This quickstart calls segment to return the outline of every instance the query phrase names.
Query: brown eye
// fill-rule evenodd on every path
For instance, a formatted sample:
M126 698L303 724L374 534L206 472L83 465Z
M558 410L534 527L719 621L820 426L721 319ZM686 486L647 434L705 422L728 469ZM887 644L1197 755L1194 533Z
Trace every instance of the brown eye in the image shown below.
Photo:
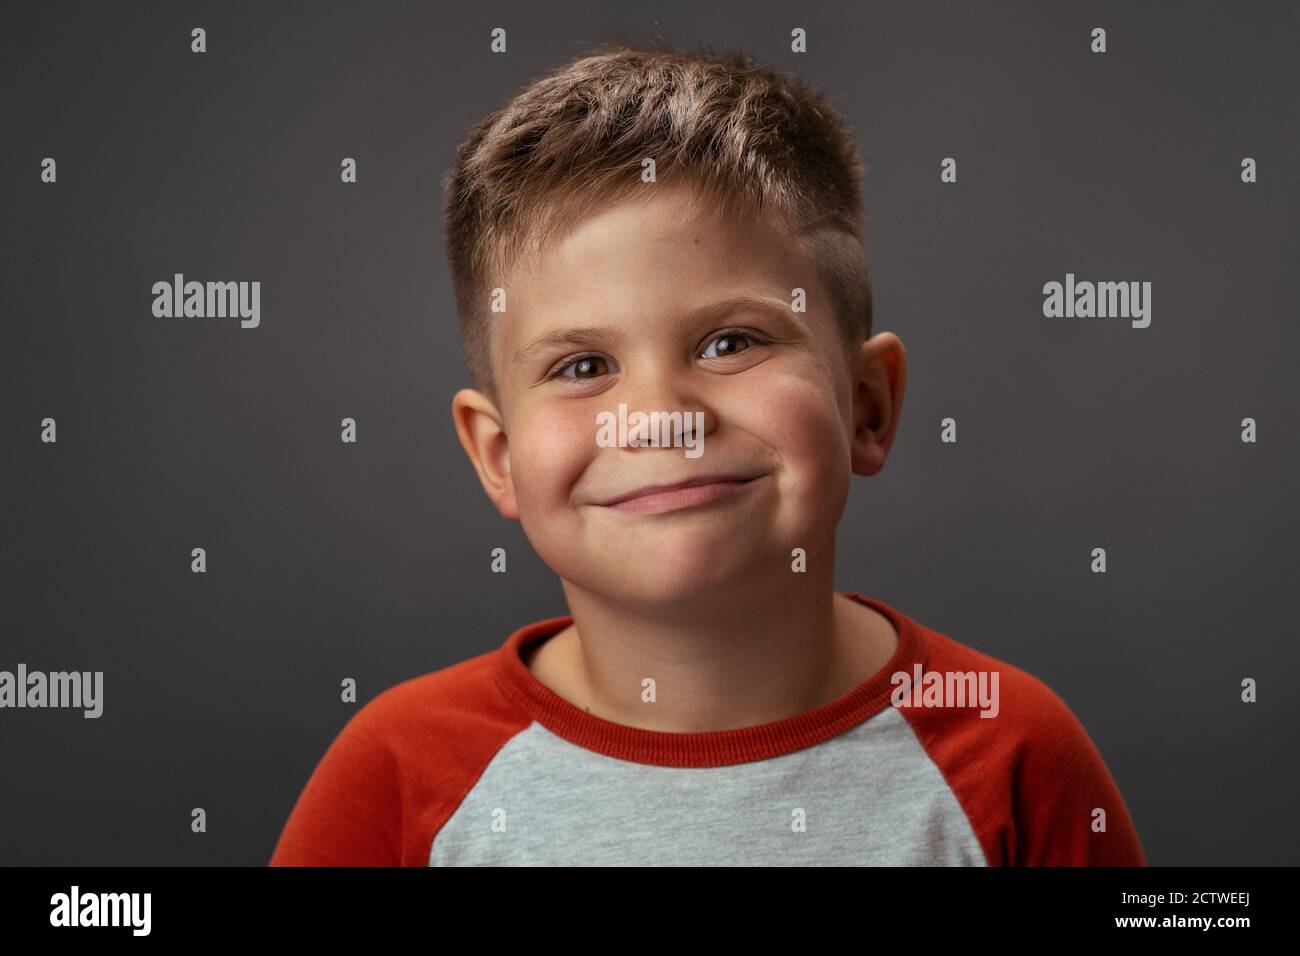
M728 332L714 338L710 344L719 344L716 354L710 355L708 349L701 355L706 358L721 357L737 354L749 348L750 336L739 332Z
M590 355L592 356L582 356L567 363L557 371L557 377L563 377L581 379L586 379L599 376L599 366L607 364L601 356ZM567 375L568 369L573 369L575 374Z

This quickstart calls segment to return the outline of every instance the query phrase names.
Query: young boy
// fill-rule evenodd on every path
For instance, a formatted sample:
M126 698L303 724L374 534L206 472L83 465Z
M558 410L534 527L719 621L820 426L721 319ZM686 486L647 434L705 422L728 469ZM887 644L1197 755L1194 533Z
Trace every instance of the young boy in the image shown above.
M521 626L498 649L387 689L352 717L315 768L280 837L271 865L692 864L1144 865L1143 851L1119 791L1091 740L1065 703L1035 677L956 642L877 599L834 589L835 534L853 474L880 472L896 433L907 371L902 343L888 331L874 335L860 205L861 163L849 134L828 103L786 75L756 68L742 58L610 47L585 57L534 83L474 128L447 179L446 233L466 356L476 386L453 397L457 433L489 497L561 579L571 614Z

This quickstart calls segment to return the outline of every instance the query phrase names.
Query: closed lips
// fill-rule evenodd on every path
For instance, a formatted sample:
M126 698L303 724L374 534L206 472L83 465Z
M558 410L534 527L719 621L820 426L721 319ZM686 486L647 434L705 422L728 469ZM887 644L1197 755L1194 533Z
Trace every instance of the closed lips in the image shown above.
M753 475L723 474L715 474L698 477L674 484L646 486L600 503L603 506L610 506L644 496L663 493L701 485L729 482L743 483L752 480L759 476Z

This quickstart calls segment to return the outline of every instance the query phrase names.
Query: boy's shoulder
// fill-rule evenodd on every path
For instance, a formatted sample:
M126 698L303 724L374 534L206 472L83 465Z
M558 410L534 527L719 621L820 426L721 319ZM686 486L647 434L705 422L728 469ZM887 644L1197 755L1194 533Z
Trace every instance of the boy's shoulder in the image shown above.
M531 719L502 692L497 679L500 648L389 686L355 712L341 728L319 760L293 808L270 861L271 865L426 865L429 848L425 835L437 830L482 773L494 753L529 724Z
M984 824L980 837L989 859L1021 864L1094 865L1108 863L1141 865L1145 862L1132 821L1116 783L1093 740L1067 702L1043 680L1024 669L980 651L937 630L917 624L923 638L922 670L913 669L903 704L898 707L974 822Z
M847 595L888 616L902 639L891 665L892 703L931 744L943 739L953 740L954 750L989 745L989 738L995 738L1003 749L1047 751L1078 744L1080 736L1087 737L1080 722L1063 698L1047 683L1030 672L957 639L877 599L849 591Z
M491 717L494 708L499 709L500 696L496 683L498 648L417 676L405 679L382 690L356 712L351 721L367 731L404 733L417 732L432 726L441 728Z
M996 696L995 711L981 710L993 716L979 718L979 711L974 716L985 722L985 730L995 730L1000 735L1020 737L1025 744L1048 745L1062 733L1082 728L1077 716L1065 701L1047 682L1026 670L956 639L943 632L922 625L925 635L924 674L935 673L943 678L945 686L985 687L991 696Z
M1053 761L1069 760L1092 745L1083 725L1066 701L1045 681L1026 670L929 627L918 625L925 634L921 661L913 664L905 689L896 692L902 703L896 705L932 750L968 752L977 746L986 757L1001 756L1006 767L1022 767L1027 757Z
M429 791L443 790L479 773L494 752L531 723L533 718L512 699L501 679L501 657L507 649L499 647L445 667L403 680L380 692L353 715L338 736L355 742L354 750L366 749L373 755L380 754L401 772L403 786Z

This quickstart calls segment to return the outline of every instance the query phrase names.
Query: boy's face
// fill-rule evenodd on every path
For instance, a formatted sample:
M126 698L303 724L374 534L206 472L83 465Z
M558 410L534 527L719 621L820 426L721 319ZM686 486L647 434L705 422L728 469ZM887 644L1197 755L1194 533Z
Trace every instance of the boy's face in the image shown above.
M792 549L803 548L810 559L830 543L846 501L851 473L872 474L882 466L895 430L905 376L901 342L886 332L859 346L850 369L826 292L804 250L782 231L739 227L710 217L685 219L686 191L647 184L647 194L589 215L559 243L505 277L506 311L493 314L493 360L500 405L469 389L458 393L452 405L458 431L487 491L505 517L518 518L539 556L565 581L611 600L644 605L705 600L720 587L771 582L791 572ZM689 458L681 445L610 446L598 440L600 412L618 418L621 403L626 415L677 412L703 454ZM641 508L606 503L647 486L671 484L707 475L746 480L712 489L726 493L702 503L642 499ZM599 341L547 341L562 332L603 328ZM792 289L806 290L806 312L792 310ZM742 297L753 302L724 313L715 304ZM703 434L691 434L700 412Z

